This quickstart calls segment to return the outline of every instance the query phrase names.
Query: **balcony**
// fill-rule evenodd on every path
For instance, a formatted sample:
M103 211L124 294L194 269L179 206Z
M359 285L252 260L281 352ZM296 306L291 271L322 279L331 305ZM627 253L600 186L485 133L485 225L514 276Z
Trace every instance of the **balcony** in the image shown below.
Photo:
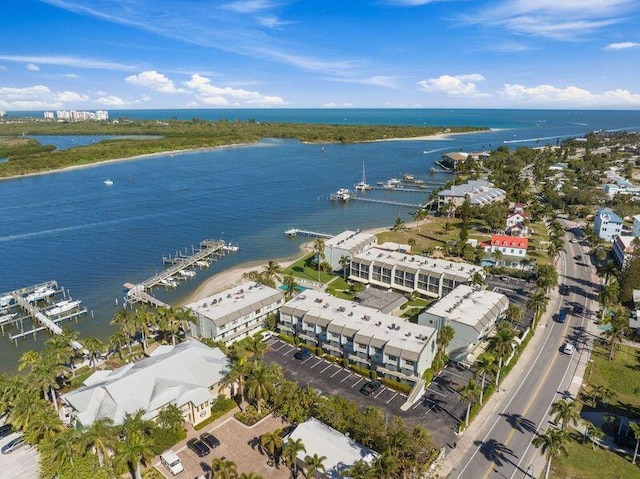
M383 374L389 376L414 383L417 381L418 377L414 374L409 375L404 373L397 370L391 369L381 366L380 365L377 369L378 372Z

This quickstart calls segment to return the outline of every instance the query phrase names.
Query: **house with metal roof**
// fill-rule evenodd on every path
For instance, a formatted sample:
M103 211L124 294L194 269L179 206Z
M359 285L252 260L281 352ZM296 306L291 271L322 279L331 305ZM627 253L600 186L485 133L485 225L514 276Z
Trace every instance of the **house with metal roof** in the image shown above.
M446 325L451 326L455 332L454 337L447 349L447 353L453 360L464 361L472 354L481 342L486 339L493 329L496 322L504 317L510 302L505 294L479 289L465 285L461 285L418 316L418 324L434 327L439 330Z
M611 208L601 208L596 213L594 219L594 232L602 239L609 242L612 242L614 237L622 234L622 229L623 221Z
M456 262L397 252L387 251L374 247L353 257L351 262L349 279L387 289L389 288L404 293L418 292L422 295L436 298L444 296L451 291L458 285L471 283L475 274L485 275L482 267L461 262Z
M321 347L325 352L338 357L344 357L365 367L376 370L379 375L396 379L409 383L414 383L432 363L436 350L436 329L432 327L413 323L360 305L354 302L334 297L325 292L306 290L288 302L281 308L279 326L282 331L297 337L306 343Z
M311 456L315 454L326 457L323 463L325 471L317 471L315 477L334 479L341 479L345 477L344 472L358 462L363 461L370 465L378 457L378 453L316 419L312 417L310 419L298 425L288 437L295 441L300 439L307 450L298 452L298 460L300 464L304 465L304 459L307 455Z
M189 340L174 346L160 346L147 357L137 362L132 362L114 370L99 370L87 378L81 387L61 396L64 407L66 422L75 425L89 426L99 419L106 418L110 419L116 424L122 424L127 414L134 414L139 410L145 411L144 419L155 419L159 412L171 404L179 408L187 422L196 424L210 417L212 401L217 397L219 385L225 375L228 362L227 358L219 348L211 348L195 340Z
M190 332L192 336L201 337L223 342L228 345L253 334L264 328L266 317L270 314L275 313L284 303L284 292L255 282L247 282L238 286L185 305L185 309L190 310L196 319L196 324L190 324Z
M346 257L350 259L353 255L361 252L377 244L377 237L372 234L356 231L345 230L341 233L331 238L325 240L325 259L331 266L334 271L342 268L340 262L342 257Z
M466 183L461 185L453 185L449 188L443 190L438 193L438 207L451 204L456 207L461 206L464 202L467 198L470 204L480 206L494 202L503 201L506 197L506 192L500 188L496 188L489 181L483 180L471 180Z

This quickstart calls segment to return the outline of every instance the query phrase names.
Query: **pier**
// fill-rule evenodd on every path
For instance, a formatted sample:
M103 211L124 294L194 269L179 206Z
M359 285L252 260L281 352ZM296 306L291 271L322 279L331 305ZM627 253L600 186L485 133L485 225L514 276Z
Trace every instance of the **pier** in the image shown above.
M406 193L418 193L425 194L429 189L427 185L425 185L424 188L420 188L398 187L394 187L392 188L380 186L372 186L371 188L372 190L389 191L394 191Z
M290 238L296 237L297 235L320 238L325 239L329 239L333 237L333 235L328 234L314 231L301 229L297 228L290 228L283 233Z
M57 335L63 334L63 329L59 326L61 322L77 318L88 313L87 309L76 305L66 311L61 311L57 317L49 317L44 313L52 304L48 302L44 309L39 307L36 301L33 305L28 296L46 288L52 293L47 296L53 296L65 291L59 288L56 281L48 281L48 282L16 290L0 295L5 298L11 297L13 301L0 309L0 331L5 335L5 327L11 325L20 330L15 334L9 334L9 339L18 345L18 340L30 335L35 339L38 332L45 331ZM83 351L84 347L77 341L73 341L69 344L76 350ZM24 320L30 320L33 325L31 329L24 331ZM18 310L24 311L22 315Z
M157 286L162 284L166 285L166 281L194 266L200 264L205 261L209 261L214 257L223 257L226 251L231 251L223 240L216 240L206 239L200 242L199 249L192 248L192 255L185 255L178 251L175 256L162 257L163 263L172 265L166 269L147 279L140 283L136 284L127 283L123 286L128 289L125 299L125 306L128 304L140 303L149 304L155 308L170 307L147 292Z
M419 209L423 209L425 205L419 204L409 203L403 202L384 200L368 198L358 197L355 196L350 199L354 201L359 201L384 205L406 207Z

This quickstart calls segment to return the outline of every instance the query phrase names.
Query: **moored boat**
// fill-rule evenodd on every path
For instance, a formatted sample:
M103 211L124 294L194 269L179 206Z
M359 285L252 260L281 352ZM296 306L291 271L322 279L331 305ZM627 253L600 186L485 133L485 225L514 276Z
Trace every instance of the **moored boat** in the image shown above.
M35 290L35 291L26 296L26 300L30 302L35 302L46 298L54 295L56 291L54 289L47 287L42 287Z
M78 300L64 300L66 301L61 301L55 304L55 307L45 312L47 316L53 316L58 315L71 310L79 306L82 301Z

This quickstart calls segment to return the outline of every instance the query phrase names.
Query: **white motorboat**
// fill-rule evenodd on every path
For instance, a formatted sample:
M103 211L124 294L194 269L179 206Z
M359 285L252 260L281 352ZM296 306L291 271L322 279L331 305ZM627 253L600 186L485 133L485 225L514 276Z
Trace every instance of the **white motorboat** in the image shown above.
M8 314L1 316L0 317L0 323L2 323L9 320L15 318L13 317L17 316L17 313L10 313L12 314Z
M381 186L385 189L397 189L402 187L402 183L400 179L392 178L388 180Z
M113 180L109 179L108 179L103 182L103 183L108 186L112 186L114 184Z
M330 198L332 201L347 202L353 197L351 191L345 188L341 188L336 192L331 194Z
M159 284L161 284L167 287L175 288L177 285L177 284L173 278L167 278L159 281Z
M35 291L26 296L26 300L30 302L35 302L44 299L53 295L57 292L53 289L48 287L42 287L35 290Z
M4 307L9 305L13 302L14 298L10 295L7 295L0 297L0 307Z
M177 272L184 277L194 277L196 276L196 272L192 270L184 269L186 270L181 270Z
M197 262L196 260L196 265L200 266L201 267L209 267L211 263L209 261L203 260L198 260Z
M239 247L238 245L228 244L227 244L222 247L222 248L224 251L231 252L238 252L240 248Z
M372 186L366 183L365 166L363 161L362 180L355 185L355 189L358 191L362 191L371 190Z
M82 301L78 300L67 300L56 303L54 307L46 312L46 316L56 316L71 310L79 306Z

